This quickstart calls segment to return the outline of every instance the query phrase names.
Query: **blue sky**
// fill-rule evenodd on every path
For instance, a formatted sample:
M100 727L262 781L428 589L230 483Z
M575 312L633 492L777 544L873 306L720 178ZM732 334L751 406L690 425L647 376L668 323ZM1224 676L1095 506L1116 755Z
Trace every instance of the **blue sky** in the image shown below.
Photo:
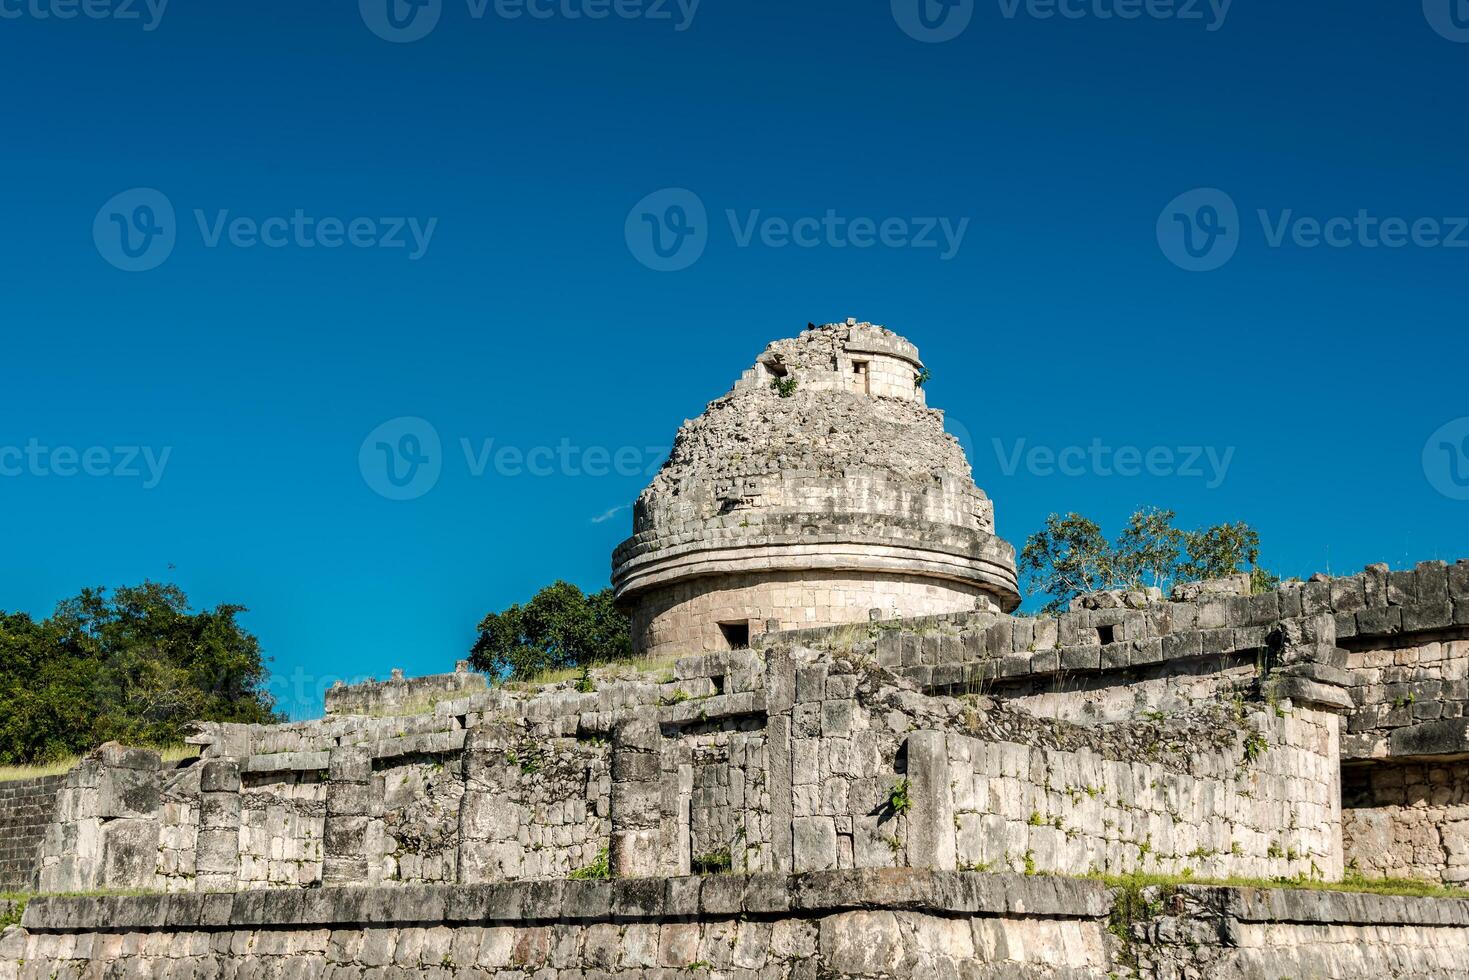
M724 391L768 340L848 315L883 323L915 340L933 370L929 401L947 411L997 509L1001 533L1018 545L1052 511L1081 510L1113 528L1142 503L1173 507L1188 526L1243 518L1261 529L1267 565L1289 575L1469 554L1469 402L1464 393L1469 137L1462 115L1469 14L1443 3L1081 3L990 1L919 13L909 2L704 0L701 4L449 0L395 16L421 38L394 44L383 0L321 4L106 3L68 20L66 0L0 0L0 71L8 84L0 158L0 319L6 363L0 404L0 607L42 613L83 586L176 580L198 604L240 602L272 658L290 712L310 716L331 678L451 669L481 617L560 577L598 589L634 498L680 423ZM411 499L389 500L369 432L397 418L424 419L439 439L435 483ZM428 430L397 422L388 444Z

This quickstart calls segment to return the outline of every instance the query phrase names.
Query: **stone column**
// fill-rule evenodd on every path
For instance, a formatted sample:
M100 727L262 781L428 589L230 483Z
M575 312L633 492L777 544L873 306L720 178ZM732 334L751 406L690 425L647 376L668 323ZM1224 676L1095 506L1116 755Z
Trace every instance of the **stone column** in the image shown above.
M97 814L101 821L102 865L99 885L105 888L152 888L155 882L160 838L161 758L157 752L107 743L92 753L99 765Z
M908 861L910 867L932 870L954 870L957 865L957 846L946 734L938 731L917 731L907 738L907 775L911 805L904 817L908 825Z
M515 800L519 768L506 760L517 740L517 732L509 726L496 722L483 722L468 731L463 756L465 791L460 803L459 820L458 882L468 884L515 880L522 878L525 861L525 846L520 839L520 830L531 821L531 813Z
M368 875L366 841L372 772L371 756L366 745L340 746L330 752L328 764L327 811L324 829L323 884L331 886L366 882Z
M687 868L680 868L672 808L665 808L665 789L661 761L664 740L658 723L655 719L638 718L621 721L613 728L612 763L610 866L615 877L647 877L687 873Z
M201 763L200 782L200 815L196 849L196 889L205 892L229 892L237 889L240 858L241 779L239 762L232 759L211 759Z
M767 654L766 666L768 787L771 807L771 867L775 872L788 873L793 870L793 848L794 794L792 768L792 743L793 709L795 698L795 665L793 656L788 651L772 651Z

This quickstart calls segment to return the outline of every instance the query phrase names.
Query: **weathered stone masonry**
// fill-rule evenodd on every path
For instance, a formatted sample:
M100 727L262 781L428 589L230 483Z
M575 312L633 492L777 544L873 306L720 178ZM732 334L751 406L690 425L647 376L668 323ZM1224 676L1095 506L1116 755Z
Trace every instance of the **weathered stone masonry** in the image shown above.
M482 886L332 889L126 898L40 899L28 906L23 923L0 936L0 980L47 980L94 975L102 963L117 980L165 977L281 977L395 980L412 977L565 980L697 977L809 980L828 977L1102 978L1141 970L1146 976L1219 978L1407 976L1448 979L1469 972L1469 904L1464 901L1190 886L1150 899L1161 906L1156 916L1129 925L1125 944L1108 924L1114 898L1095 881L999 874L887 871L633 879L606 882L529 882Z
M40 844L54 813L57 792L64 781L65 776L48 776L31 779L0 783L0 891L18 891L30 888L36 875Z
M1252 596L1245 578L1182 586L1168 602L1157 591L1082 596L1062 616L1015 616L1013 550L995 535L993 509L922 395L917 349L882 329L849 320L773 344L732 392L683 429L669 465L639 502L634 536L617 550L615 581L642 650L695 654L546 686L492 685L461 663L453 674L333 688L322 719L276 726L198 725L199 759L169 768L151 751L105 745L54 785L54 806L40 841L11 859L44 892L146 888L155 897L35 901L0 941L0 979L78 975L387 978L412 974L577 980L593 977L1053 977L1462 976L1469 972L1469 913L1461 901L1197 887L1151 891L1133 920L1134 897L1066 876L1138 872L1338 880L1350 872L1469 881L1469 669L1469 564L1430 563L1291 584ZM35 804L14 822L34 838Z

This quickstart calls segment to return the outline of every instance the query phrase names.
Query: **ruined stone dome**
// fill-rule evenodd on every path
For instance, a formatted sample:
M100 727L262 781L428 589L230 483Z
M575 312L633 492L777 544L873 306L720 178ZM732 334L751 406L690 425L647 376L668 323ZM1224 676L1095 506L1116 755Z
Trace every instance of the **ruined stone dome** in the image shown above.
M774 619L782 629L866 620L871 610L906 616L984 608L1012 609L1018 604L1013 549L994 535L993 505L973 481L962 448L943 428L943 415L924 406L922 362L915 346L884 328L852 320L805 330L798 338L773 342L728 393L680 428L668 462L636 501L633 535L614 552L613 583L619 600L633 616L635 646L644 651L680 647L693 651L735 646Z

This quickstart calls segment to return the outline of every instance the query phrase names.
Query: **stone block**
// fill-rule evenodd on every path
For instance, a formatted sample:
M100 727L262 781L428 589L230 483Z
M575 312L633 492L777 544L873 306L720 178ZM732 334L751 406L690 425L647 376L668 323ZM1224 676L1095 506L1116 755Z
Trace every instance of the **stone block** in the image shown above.
M1072 671L1080 670L1095 671L1100 669L1101 655L1101 646L1065 646L1060 649L1060 669Z
M823 816L794 818L793 827L793 864L796 873L834 869L837 865L837 847L835 825L832 818Z
M1406 727L1393 732L1388 739L1391 756L1422 756L1455 755L1469 752L1469 718L1456 718Z
M1402 631L1403 608L1394 606L1382 606L1366 609L1356 614L1356 627L1359 635L1388 635L1398 633Z
M156 768L128 767L109 767L103 769L99 776L97 807L98 816L105 818L143 817L153 815L159 806L161 789L159 772Z
M150 749L125 746L115 742L108 742L94 750L87 758L97 760L104 768L114 768L131 769L156 773L161 767L161 757L158 752Z
M1416 573L1408 571L1390 571L1388 577L1388 600L1391 605L1401 606L1415 604L1418 600L1418 593Z
M1232 652L1235 648L1235 630L1231 628L1204 630L1201 635L1201 652L1203 656L1215 656L1225 653Z
M1452 599L1469 599L1469 561L1461 561L1447 567L1447 578L1450 595Z
M1165 650L1167 641L1173 637L1172 633L1161 637L1156 637L1137 641L1131 645L1130 658L1130 664L1134 666L1144 665L1162 662L1167 656Z
M1301 588L1301 614L1307 616L1332 612L1330 585L1327 581L1311 581L1303 584Z
M1365 585L1363 575L1335 577L1330 582L1332 610L1337 614L1354 613L1366 608Z
M825 696L828 667L823 663L798 666L796 670L796 700L800 702L821 701ZM905 657L905 666L909 658Z
M358 745L338 747L330 752L328 763L328 777L332 782L365 783L370 781L372 773L371 756L367 747Z
M1401 610L1403 621L1404 632L1413 632L1445 628L1453 624L1453 609L1447 598L1431 601L1420 600L1417 604L1405 607Z
M211 759L200 763L200 792L205 793L238 793L241 784L239 763L233 760L223 759Z
M1202 656L1203 652L1203 631L1192 630L1187 632L1178 632L1172 633L1162 638L1162 651L1164 659L1169 660L1192 658Z
M1418 563L1415 570L1418 587L1418 603L1444 603L1450 598L1450 594L1447 563L1441 561L1428 561Z
M152 886L158 851L160 828L156 820L148 819L121 818L109 821L103 827L103 881L106 888L146 888Z

